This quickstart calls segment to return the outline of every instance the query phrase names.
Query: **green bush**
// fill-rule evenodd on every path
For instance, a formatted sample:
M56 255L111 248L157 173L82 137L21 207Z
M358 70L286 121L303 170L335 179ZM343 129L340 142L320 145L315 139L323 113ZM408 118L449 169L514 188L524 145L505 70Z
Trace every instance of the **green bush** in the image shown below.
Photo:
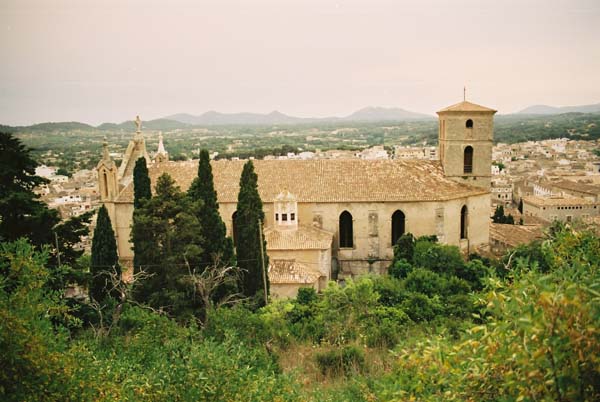
M398 343L402 329L406 323L411 320L408 316L400 307L393 307L381 306L374 309L366 320L370 330L367 331L366 338L366 342L369 347L381 347L392 348Z
M405 259L401 257L401 259L396 260L391 264L388 270L388 274L392 277L397 279L401 279L406 277L413 269L412 265Z
M402 303L402 308L411 319L416 322L423 321L427 321L431 320L443 312L443 308L441 304L439 296L430 297L424 294L416 292L411 292L407 295L407 299Z
M315 289L311 287L302 287L298 289L298 293L296 299L297 303L305 305L308 305L314 303L317 299L317 293Z
M363 372L365 365L365 358L363 350L355 346L350 345L339 348L336 348L325 352L317 353L315 357L318 367L323 375L332 377L345 376L353 374L359 374Z
M454 275L462 270L465 263L459 249L455 246L443 245L426 241L418 241L415 246L414 259L414 265L416 266L425 268L440 274L449 275Z
M407 290L424 294L431 297L442 293L446 286L446 280L441 276L436 273L424 268L417 268L410 273L404 281L404 285Z
M379 296L379 303L382 305L391 307L399 305L406 299L406 291L404 288L403 281L394 278L389 276L378 276L373 278L374 290Z

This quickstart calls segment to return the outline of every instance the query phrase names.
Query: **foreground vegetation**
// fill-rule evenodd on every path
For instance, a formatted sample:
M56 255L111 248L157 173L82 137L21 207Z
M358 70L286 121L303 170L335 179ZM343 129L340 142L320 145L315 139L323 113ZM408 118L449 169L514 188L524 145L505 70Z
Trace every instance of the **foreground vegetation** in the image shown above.
M600 396L600 239L592 234L555 225L544 241L511 252L504 260L492 263L475 258L464 264L453 247L439 245L431 239L404 239L396 250L396 259L389 276L359 278L342 286L332 283L321 296L306 288L295 300L276 301L257 309L243 303L231 308L212 309L206 322L192 320L184 324L144 306L126 303L101 324L85 301L73 308L73 302L47 285L53 273L45 267L48 253L36 250L24 240L2 244L0 251L0 336L1 351L0 394L2 400L316 400L475 400L479 401L518 400L597 400Z

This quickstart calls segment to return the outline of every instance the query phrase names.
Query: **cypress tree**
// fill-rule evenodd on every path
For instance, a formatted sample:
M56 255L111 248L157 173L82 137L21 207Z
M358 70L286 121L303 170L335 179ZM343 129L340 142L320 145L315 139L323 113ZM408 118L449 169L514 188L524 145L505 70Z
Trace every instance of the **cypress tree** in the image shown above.
M103 204L98 213L97 222L92 242L91 257L91 266L90 270L92 275L89 288L89 294L91 299L101 303L109 296L108 293L112 286L109 273L114 269L120 278L121 270L118 262L117 247L114 233L106 207Z
M143 200L151 199L151 184L145 158L141 157L136 161L133 173L134 193L134 221L136 216L135 211L139 209ZM148 250L144 249L144 245L139 244L142 239L152 235L149 233L138 235L139 236L132 236L132 240L134 253L134 259L133 264L135 273L139 272L139 266L148 261L148 258L144 259L143 254L148 254Z
M149 276L135 285L134 298L155 308L161 308L178 317L191 315L197 310L198 302L195 298L194 290L189 280L184 279L189 275L188 265L193 272L200 265L202 252L201 226L197 216L200 202L194 202L182 192L171 177L166 173L158 178L154 196L135 210L132 228L132 238L138 271L141 266Z
M258 178L254 170L252 161L248 161L244 166L240 181L240 191L238 197L236 223L238 235L236 239L236 246L238 266L243 269L241 289L244 294L249 297L257 296L257 300L264 301L263 278L263 270L261 260L261 246L264 257L265 275L267 282L267 296L269 291L268 272L267 273L268 260L266 252L266 241L260 242L262 228L259 223L264 221L264 214L257 184Z
M203 239L203 254L201 259L204 266L209 265L215 258L219 257L222 263L233 265L235 261L232 242L226 238L226 228L219 213L219 207L217 199L217 194L214 188L214 182L209 154L207 150L203 149L200 154L198 173L188 191L188 196L194 201L201 201L201 205L198 211L198 218L202 224L201 231L201 235Z
M518 210L522 215L523 213L523 202L522 198L521 198L518 205Z
M147 199L151 198L151 185L146 162L146 158L141 157L136 161L133 173L134 191L134 208L138 208L140 205L142 199Z

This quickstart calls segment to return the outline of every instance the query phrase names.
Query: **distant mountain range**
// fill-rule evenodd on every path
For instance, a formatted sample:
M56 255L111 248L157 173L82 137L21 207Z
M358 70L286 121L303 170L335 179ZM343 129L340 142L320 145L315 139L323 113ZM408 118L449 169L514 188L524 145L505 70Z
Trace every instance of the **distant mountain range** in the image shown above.
M434 116L409 111L399 108L373 107L366 107L347 116L341 117L306 118L290 116L277 111L266 114L254 113L223 113L211 111L198 115L180 113L153 120L143 121L143 127L150 130L169 130L189 128L196 126L239 125L273 125L296 124L360 122L383 122L429 120L433 120ZM81 122L52 122L36 124L28 126L12 126L0 125L0 132L37 131L51 131L60 130L64 131L79 130L115 130L134 131L135 126L132 120L119 123L103 123L95 127ZM588 105L559 107L543 105L536 105L528 107L514 114L503 115L508 118L529 115L555 115L567 113L600 113L600 103Z
M575 106L571 106L557 107L545 105L536 105L530 106L518 112L518 114L551 115L561 114L568 113L600 113L600 103L595 104Z
M320 122L352 121L357 122L390 121L398 121L431 119L433 116L408 111L400 108L366 107L344 117L305 118L290 116L277 111L266 114L250 113L222 113L214 111L210 111L200 115L185 114L184 113L166 116L165 119L187 124L192 125L208 126L213 125L238 125L242 124L249 125L293 124Z

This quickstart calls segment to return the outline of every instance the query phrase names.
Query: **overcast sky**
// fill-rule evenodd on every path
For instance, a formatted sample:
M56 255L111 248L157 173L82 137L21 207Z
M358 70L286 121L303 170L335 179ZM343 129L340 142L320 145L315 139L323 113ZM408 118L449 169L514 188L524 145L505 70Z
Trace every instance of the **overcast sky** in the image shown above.
M139 115L146 120L180 112L199 114L211 109L223 112L268 112L275 110L298 116L346 115L365 106L393 106L430 114L441 108L462 100L463 84L467 86L467 99L498 109L500 113L512 113L532 104L573 105L600 102L600 0L501 0L416 0L412 1L274 0L117 1L101 0L0 0L0 123L15 125L48 121L119 122Z

